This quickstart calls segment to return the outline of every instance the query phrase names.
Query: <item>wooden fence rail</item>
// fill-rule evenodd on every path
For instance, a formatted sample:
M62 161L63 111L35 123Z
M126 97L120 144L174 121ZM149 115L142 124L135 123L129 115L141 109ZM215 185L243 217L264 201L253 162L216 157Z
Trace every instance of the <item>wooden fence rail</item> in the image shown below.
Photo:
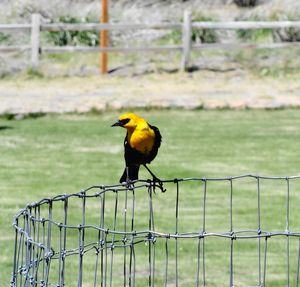
M31 33L31 45L9 46L0 46L0 52L27 51L31 51L31 68L35 70L39 68L39 59L41 54L52 53L81 52L138 52L161 51L182 51L181 64L181 69L184 70L188 69L190 55L192 50L207 49L233 49L254 48L256 49L271 48L300 47L300 42L266 43L259 44L243 43L216 43L208 44L204 43L200 44L191 44L192 28L205 29L224 29L228 30L249 29L271 29L294 28L300 28L300 21L246 21L224 22L192 22L191 13L185 10L182 23L141 24L109 24L87 23L77 24L55 23L51 24L42 22L40 14L33 14L31 24L0 24L0 32L5 31L26 31ZM143 47L109 47L105 48L81 46L41 46L40 41L40 33L44 31L85 31L118 30L140 30L143 29L177 29L182 31L182 40L181 45L147 46Z
M131 30L152 29L179 29L183 26L179 23L157 24L130 24L126 23L122 24L100 24L92 23L76 24L54 23L52 24L43 24L41 27L42 30L47 31L88 31L95 30L93 31L108 30Z

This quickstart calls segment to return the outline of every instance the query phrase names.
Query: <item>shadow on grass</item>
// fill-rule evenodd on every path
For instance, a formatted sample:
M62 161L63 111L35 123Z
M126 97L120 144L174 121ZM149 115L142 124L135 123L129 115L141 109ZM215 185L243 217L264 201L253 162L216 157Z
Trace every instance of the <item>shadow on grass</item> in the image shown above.
M9 126L1 126L0 124L0 131L6 130L9 129L13 129L13 127Z
M46 116L46 113L42 112L31 112L29 113L23 114L7 113L0 115L0 118L3 118L9 121L18 120L30 119L34 119Z

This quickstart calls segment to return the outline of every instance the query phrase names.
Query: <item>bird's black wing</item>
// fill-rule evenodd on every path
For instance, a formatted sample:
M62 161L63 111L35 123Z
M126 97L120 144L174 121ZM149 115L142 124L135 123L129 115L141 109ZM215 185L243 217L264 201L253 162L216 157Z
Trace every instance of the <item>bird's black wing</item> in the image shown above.
M148 159L147 163L150 163L156 156L158 152L158 150L161 145L162 137L159 130L156 126L153 126L148 123L149 127L153 130L155 134L155 138L154 145L149 155L148 154Z

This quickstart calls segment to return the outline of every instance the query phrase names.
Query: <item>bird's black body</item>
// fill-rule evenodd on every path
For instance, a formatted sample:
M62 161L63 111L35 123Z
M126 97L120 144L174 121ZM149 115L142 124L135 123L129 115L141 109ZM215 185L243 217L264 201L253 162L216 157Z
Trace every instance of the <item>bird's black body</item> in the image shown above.
M158 128L154 126L153 126L148 123L149 127L154 131L155 135L154 145L153 146L150 152L146 154L142 153L135 149L131 147L127 140L128 136L128 132L126 135L124 142L124 155L125 159L126 167L120 179L120 182L124 182L128 180L137 180L138 178L138 174L140 165L145 165L150 163L156 156L158 152L158 150L161 144L162 137Z

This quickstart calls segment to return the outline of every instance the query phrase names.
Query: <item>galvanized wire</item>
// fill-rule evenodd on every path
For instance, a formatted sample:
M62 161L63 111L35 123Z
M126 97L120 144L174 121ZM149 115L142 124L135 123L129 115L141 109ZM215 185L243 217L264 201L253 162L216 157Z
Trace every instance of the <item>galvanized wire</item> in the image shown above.
M238 251L235 244L246 240L257 243L257 263L256 268L257 276L251 286L268 286L268 266L269 244L272 238L283 238L285 242L285 286L298 286L300 267L300 219L291 229L291 212L299 212L294 210L297 205L292 201L297 200L298 196L290 197L300 192L300 190L291 190L291 184L296 182L300 185L300 176L286 177L271 177L252 175L243 175L234 177L216 178L188 178L163 181L164 185L168 185L165 197L174 198L174 232L163 231L157 222L163 218L165 210L158 210L159 189L155 187L153 182L140 180L134 182L128 186L119 184L115 185L98 185L90 187L78 193L58 195L29 204L15 216L13 224L15 231L13 266L11 286L79 286L150 286L204 286L217 285L234 287L238 279L236 269L239 265L234 259ZM277 210L262 204L262 184L265 180L273 182L284 182L285 222L284 230L268 230L263 228L263 207L276 214ZM207 224L209 208L208 201L211 194L210 184L222 181L228 189L225 193L228 201L221 202L222 207L229 210L229 221L222 231L212 231ZM242 192L239 187L239 182L246 179L254 181L255 221L256 228L240 229L236 227L237 217L234 210L238 207L235 201L240 197ZM212 256L208 247L211 240L218 238L229 244L228 272L223 276L228 278L228 283L209 283L209 271L206 266ZM193 230L182 230L180 223L184 216L189 216L188 206L182 206L182 200L187 196L183 190L189 182L203 187L197 189L196 196L200 203L198 213L203 219L192 224ZM196 247L195 252L186 252L190 258L184 260L193 267L186 274L182 274L180 266L185 242ZM291 239L297 239L296 263L291 262ZM139 228L143 223L144 215L148 214L148 229ZM147 201L142 207L138 206L137 194ZM75 214L71 214L70 201L76 205ZM77 222L70 222L75 215ZM141 272L140 265L146 266ZM247 206L242 207L247 211Z

